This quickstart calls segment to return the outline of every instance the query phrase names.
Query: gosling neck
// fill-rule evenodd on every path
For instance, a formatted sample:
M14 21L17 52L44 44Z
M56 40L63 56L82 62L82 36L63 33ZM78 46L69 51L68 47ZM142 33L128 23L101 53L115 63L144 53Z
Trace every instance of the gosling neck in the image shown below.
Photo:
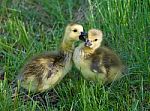
M73 53L74 45L74 41L70 40L68 40L65 38L64 38L61 45L61 50L65 53Z
M84 53L90 55L94 53L101 45L101 43L96 45L95 45L92 47L87 47L84 45L83 49Z
M87 47L84 47L83 49L84 53L90 55L94 53L95 49Z

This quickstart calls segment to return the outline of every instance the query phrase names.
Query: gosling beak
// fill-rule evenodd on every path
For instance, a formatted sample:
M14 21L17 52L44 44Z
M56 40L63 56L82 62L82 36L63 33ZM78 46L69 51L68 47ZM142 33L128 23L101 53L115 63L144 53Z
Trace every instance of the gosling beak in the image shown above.
M92 44L90 40L89 42L88 38L85 42L85 46L88 47L90 47Z
M80 34L79 39L85 42L86 40L85 36L87 36L87 33L85 32L81 32L81 36Z

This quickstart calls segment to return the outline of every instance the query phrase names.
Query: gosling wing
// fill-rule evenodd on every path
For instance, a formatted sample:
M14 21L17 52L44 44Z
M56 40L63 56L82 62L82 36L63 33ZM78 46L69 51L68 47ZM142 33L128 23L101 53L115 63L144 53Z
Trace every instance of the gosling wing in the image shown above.
M64 64L63 59L64 61L64 56L59 53L45 53L47 54L42 54L35 57L27 63L23 69L22 68L21 74L19 78L20 81L21 79L21 83L23 87L27 89L31 84L30 90L38 90L38 87L43 84L43 82L58 72L58 70L62 68Z
M92 56L91 70L95 71L93 72L103 73L107 74L110 68L113 67L119 67L121 66L121 62L117 55L109 49L105 47L101 47L97 49Z

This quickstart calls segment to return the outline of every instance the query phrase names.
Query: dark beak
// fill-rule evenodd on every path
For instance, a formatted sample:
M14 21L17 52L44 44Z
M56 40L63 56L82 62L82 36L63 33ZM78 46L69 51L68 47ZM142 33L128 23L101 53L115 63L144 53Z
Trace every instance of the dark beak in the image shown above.
M85 46L90 47L92 44L90 40L89 42L88 38L85 42Z
M80 34L79 39L85 42L86 42L86 38L87 34L86 32L81 32L81 36Z

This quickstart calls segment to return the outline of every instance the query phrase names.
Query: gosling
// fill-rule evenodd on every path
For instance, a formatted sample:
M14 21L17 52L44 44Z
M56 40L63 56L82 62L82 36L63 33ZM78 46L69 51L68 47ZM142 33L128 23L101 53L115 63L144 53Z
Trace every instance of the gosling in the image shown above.
M109 83L122 77L122 73L123 65L120 59L113 51L106 47L100 47L103 39L102 30L92 29L88 31L88 36L84 43L82 43L76 48L75 49L73 56L73 60L75 64L75 65L81 72L84 78L88 80L97 81L101 82L102 84L105 83Z
M73 53L74 47L74 42L79 40L79 36L81 36L81 34L84 34L82 25L81 25L73 23L68 25L67 25L61 45L59 51L50 52L48 53L44 53L32 58L22 69L18 78L22 88L27 89L27 90L33 92L43 92L47 90L51 89L60 82L67 73L68 73L72 66L73 61L72 60Z

